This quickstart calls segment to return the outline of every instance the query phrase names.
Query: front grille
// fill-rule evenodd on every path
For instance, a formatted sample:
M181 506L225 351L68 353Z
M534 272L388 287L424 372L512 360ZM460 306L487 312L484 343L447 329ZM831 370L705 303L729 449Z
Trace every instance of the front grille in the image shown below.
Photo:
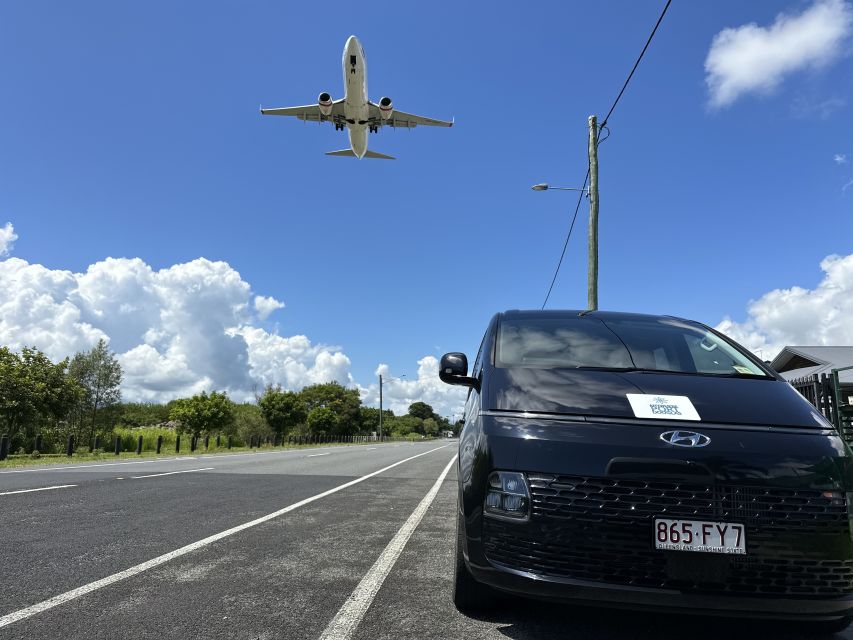
M829 596L853 594L853 555L845 500L813 490L660 482L528 473L532 502L532 520L525 525L498 522L487 518L484 525L484 544L490 561L530 573L613 584L675 589L680 591ZM683 552L663 552L653 549L653 519L658 517L741 522L746 525L747 556L736 556Z

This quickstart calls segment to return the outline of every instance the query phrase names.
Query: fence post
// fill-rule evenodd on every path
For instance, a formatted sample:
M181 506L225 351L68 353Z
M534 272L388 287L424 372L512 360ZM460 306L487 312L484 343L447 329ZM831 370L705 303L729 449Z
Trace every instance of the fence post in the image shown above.
M7 458L9 449L9 438L7 434L3 434L0 438L0 460L3 460Z
M74 451L74 435L69 435L67 439L66 452L66 456L72 456Z
M230 450L232 447L232 436L229 435L227 439L227 448Z
M197 446L197 437L194 435L191 437L190 450L191 453L195 451Z
M177 434L176 437L175 453L177 454L180 453L180 448L181 438L180 434Z
M138 438L137 442L136 453L137 455L141 455L143 443L143 436L139 435Z
M216 440L216 448L219 448L221 443L221 434L218 434Z
M157 439L156 448L156 454L160 455L163 441L163 436L159 435Z
M99 435L96 435L94 441L94 449L98 449L101 448L101 439Z
M42 435L38 433L35 437L35 440L34 447L33 451L37 451L41 452L42 450Z
M210 438L209 435L206 435L204 441L205 450L208 450L209 448L209 442Z
M115 436L114 449L114 451L115 455L119 455L121 453L122 447L122 441L120 436Z

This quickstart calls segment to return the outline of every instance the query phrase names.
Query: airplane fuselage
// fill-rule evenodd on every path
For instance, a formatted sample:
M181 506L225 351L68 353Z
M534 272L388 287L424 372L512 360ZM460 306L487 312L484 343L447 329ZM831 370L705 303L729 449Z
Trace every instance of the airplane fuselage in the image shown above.
M367 145L369 110L367 86L367 76L366 61L363 49L359 41L355 36L351 36L347 41L344 48L342 61L345 93L344 104L344 111L350 144L353 151L358 158L363 158L367 150Z

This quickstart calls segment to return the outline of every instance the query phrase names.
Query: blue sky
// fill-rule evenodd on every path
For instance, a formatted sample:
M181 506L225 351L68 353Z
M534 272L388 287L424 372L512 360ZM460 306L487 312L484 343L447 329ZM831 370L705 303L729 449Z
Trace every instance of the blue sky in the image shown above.
M578 187L586 168L587 115L605 115L663 5L662 1L542 2L534 11L516 2L470 3L434 2L409 9L339 3L221 2L21 2L0 5L0 76L4 97L0 104L0 224L10 220L18 237L11 255L46 267L81 272L106 257L140 258L156 270L202 257L228 262L256 292L287 304L260 324L283 335L306 334L315 343L339 345L350 359L353 378L366 386L380 361L412 377L418 358L450 350L475 351L489 317L498 309L539 307L546 292L574 206L573 194L530 191L536 181ZM779 10L798 15L814 4L795 0L777 3L675 2L610 124L612 135L601 147L601 308L676 314L715 324L727 316L746 322L748 302L776 288L819 286L823 257L853 251L853 189L841 190L853 177L853 164L834 162L836 153L853 158L853 89L848 39L832 61L787 73L770 92L747 92L723 109L710 107L704 65L714 36L727 27L773 24ZM368 60L370 97L390 96L401 110L439 118L456 117L454 129L385 130L370 138L371 149L399 157L393 162L328 158L323 153L346 146L346 136L329 127L258 115L257 107L311 104L322 90L341 98L341 49L350 33L360 37ZM585 204L549 307L584 308L586 299Z

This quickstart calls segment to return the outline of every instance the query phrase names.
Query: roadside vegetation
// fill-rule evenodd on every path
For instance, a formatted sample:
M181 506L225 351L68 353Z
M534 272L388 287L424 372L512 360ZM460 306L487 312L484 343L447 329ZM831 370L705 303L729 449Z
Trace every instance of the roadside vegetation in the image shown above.
M115 442L119 438L121 451L135 455L142 436L141 455L154 454L159 439L162 453L175 453L177 439L181 438L180 453L225 451L230 440L232 451L260 447L312 445L373 440L379 429L379 409L362 405L358 391L333 382L312 385L299 390L287 390L272 384L256 394L255 402L235 403L222 391L205 392L165 403L127 403L121 401L122 372L119 362L103 340L90 350L55 364L37 348L23 348L19 353L0 346L0 439L5 438L8 457L0 466L52 462L57 456L66 462L69 443L76 457L115 458ZM459 429L424 402L411 403L406 414L398 416L389 410L382 411L383 436L398 439L417 439L433 437Z

